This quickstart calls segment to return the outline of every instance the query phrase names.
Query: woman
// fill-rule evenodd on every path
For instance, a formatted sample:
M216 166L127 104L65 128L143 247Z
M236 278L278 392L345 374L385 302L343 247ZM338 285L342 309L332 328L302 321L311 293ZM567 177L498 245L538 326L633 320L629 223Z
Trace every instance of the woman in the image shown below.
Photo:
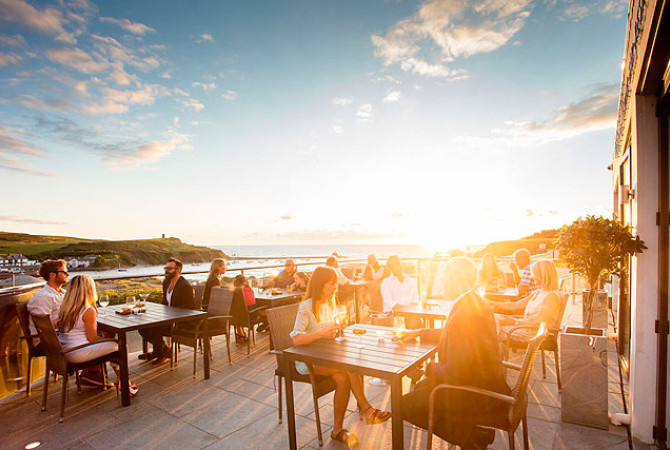
M248 310L252 323L256 322L258 316L261 311L257 311L259 308L256 303L255 295L253 289L249 286L246 278L243 274L239 274L234 278L233 283L234 287L242 290L247 310ZM237 341L244 342L247 338L243 327L237 325L236 330L236 337ZM262 324L258 323L260 327Z
M498 267L495 258L492 254L488 253L482 257L481 265L477 274L477 285L483 287L488 291L497 291L500 285L505 286L505 274Z
M560 307L560 301L557 293L558 285L558 276L556 268L552 261L547 259L538 261L531 266L531 272L538 288L525 298L512 302L501 302L489 301L497 312L511 314L517 313L523 310L523 318L516 318L504 315L498 316L498 322L501 328L500 336L502 340L507 339L509 331L518 326L528 326L537 327L543 322L550 326L554 326L557 320ZM534 330L526 329L514 333L526 334L531 337L535 334Z
M309 282L309 276L304 272L297 272L294 276L294 282L291 288L292 291L306 292L307 286Z
M309 344L319 339L334 339L336 332L336 327L333 320L336 313L335 296L337 289L338 279L337 272L331 267L321 266L316 268L310 280L304 299L300 305L292 335L294 345L304 345ZM334 407L334 424L331 438L351 447L357 445L357 438L354 434L343 428L343 420L351 391L358 402L360 417L365 419L367 424L378 424L390 419L391 413L375 409L369 402L365 395L362 376L339 370L318 366L314 366L313 370L316 375L330 376L334 379L336 386L333 403ZM296 369L300 374L309 374L308 366L301 362L296 362Z
M418 383L414 391L402 396L404 419L424 429L428 429L428 410L430 393L434 386L441 383L472 386L510 395L511 391L507 384L497 339L495 318L487 302L474 291L476 268L470 260L464 257L457 257L446 263L442 277L446 298L455 302L443 329L424 329L407 332L400 342L405 342L420 337L422 341L438 342L439 362L428 364L426 371L427 378ZM464 449L483 449L495 439L493 430L475 428L478 423L494 423L508 407L503 401L488 399L466 392L446 392L438 397L436 415L437 421L436 433L449 442L460 446Z
M59 312L57 324L59 331L59 340L64 351L68 350L87 343L99 341L103 338L97 332L97 310L95 306L97 296L95 284L92 278L87 275L77 275L71 280ZM118 345L116 341L103 340L97 344L69 352L64 354L67 360L74 363L85 362L118 350ZM116 389L120 392L118 363L112 362L112 366L117 375ZM130 386L130 392L134 397L138 392L138 387L131 381Z
M381 265L377 260L376 255L371 254L367 257L368 262L364 269L363 278L368 281L375 281L383 279L384 275L384 271Z
M202 309L206 311L208 310L208 307L211 296L211 291L213 287L217 287L221 286L221 282L220 278L226 272L225 261L223 258L215 258L211 263L209 275L207 280L203 291L202 304Z

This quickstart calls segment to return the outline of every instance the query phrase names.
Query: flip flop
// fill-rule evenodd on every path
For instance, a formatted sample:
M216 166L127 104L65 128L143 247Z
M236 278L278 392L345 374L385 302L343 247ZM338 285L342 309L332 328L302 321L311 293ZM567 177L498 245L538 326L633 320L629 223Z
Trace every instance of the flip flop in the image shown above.
M371 408L373 409L372 416L365 418L365 422L367 425L378 424L382 423L391 418L391 412L386 411L382 411L377 409Z
M345 429L342 429L336 434L331 433L331 439L340 442L348 447L353 448L358 447L359 444L357 436L353 433L352 433Z

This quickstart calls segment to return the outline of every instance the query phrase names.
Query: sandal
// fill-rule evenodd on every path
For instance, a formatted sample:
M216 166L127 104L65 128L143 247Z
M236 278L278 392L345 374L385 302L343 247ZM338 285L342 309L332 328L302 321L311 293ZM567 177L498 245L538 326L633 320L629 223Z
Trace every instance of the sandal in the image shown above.
M363 417L360 411L361 419L364 419L366 424L369 425L376 424L380 424L386 421L391 418L391 412L379 410L374 408L371 406L367 410L372 409L372 414L368 417Z
M353 433L352 433L345 429L342 429L336 434L331 433L331 439L338 441L350 448L358 447L359 444L357 436Z
M134 397L138 395L139 391L139 387L133 382L129 382L129 392L131 397ZM117 396L117 398L121 391L119 380L118 382L118 380L114 383L116 388Z

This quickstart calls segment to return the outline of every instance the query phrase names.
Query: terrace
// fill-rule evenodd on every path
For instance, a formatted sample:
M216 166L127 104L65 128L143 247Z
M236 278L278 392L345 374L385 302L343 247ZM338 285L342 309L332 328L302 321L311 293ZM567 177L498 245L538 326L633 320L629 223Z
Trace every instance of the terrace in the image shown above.
M113 390L103 391L84 389L80 396L71 385L64 423L58 423L59 384L50 388L47 412L40 412L42 381L34 383L31 398L20 391L0 401L0 425L3 431L3 448L23 448L34 442L42 443L38 448L222 448L288 448L287 424L277 424L277 396L274 383L275 357L269 353L268 334L259 334L257 343L248 357L246 345L231 344L233 366L228 365L224 338L214 338L211 378L204 381L200 363L196 381L192 377L192 349L182 346L178 366L171 371L169 363L157 366L136 359L141 347L139 337L129 342L131 378L140 386L140 393L128 408L124 408ZM612 449L631 448L626 428L611 425L607 431L561 423L559 398L551 357L548 353L547 378L542 379L539 357L530 383L528 417L531 449L607 448ZM299 448L318 449L310 386L301 383L295 383L297 444ZM345 420L345 426L359 435L361 449L391 448L391 422L369 427L360 422L352 399ZM625 411L614 342L610 342L609 381L609 414ZM323 426L324 448L345 448L329 438L332 421L332 394L319 400ZM426 432L405 423L405 449L417 449L426 447ZM368 396L379 408L390 409L390 388L365 384ZM564 324L578 324L581 319L581 304L569 301ZM507 449L507 436L498 430L492 449ZM447 444L436 437L433 448L449 448ZM522 449L521 431L517 430L516 445ZM519 360L522 354L518 353L510 359ZM410 387L406 380L405 391Z

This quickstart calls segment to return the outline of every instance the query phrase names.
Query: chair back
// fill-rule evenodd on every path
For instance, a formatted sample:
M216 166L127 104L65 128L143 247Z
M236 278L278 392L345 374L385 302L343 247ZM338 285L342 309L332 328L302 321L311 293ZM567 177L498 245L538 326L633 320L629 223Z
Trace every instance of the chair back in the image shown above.
M67 369L67 362L63 353L61 345L53 325L50 315L30 315L37 330L41 345L47 358L47 367L51 370L59 374L64 374Z
M233 326L237 326L250 327L250 316L246 302L244 296L243 288L239 287L234 290L232 299L232 303L230 315L232 316L231 323Z
M202 309L202 304L204 289L205 285L195 285L194 287L195 301L195 309L199 310Z
M561 326L566 309L569 295L565 292L557 292L559 299L559 308L555 323L549 328L549 332L554 332L554 333L558 332L561 328Z
M28 338L32 333L30 329L30 315L27 308L27 302L18 302L15 306L17 315L22 331L24 335L27 339L25 339L29 350L30 355L38 356L42 354L37 347L37 339Z
M266 312L272 341L273 345L276 350L283 350L294 345L290 334L294 327L297 314L299 308L299 304L293 304L267 309Z
M226 287L213 287L211 291L210 302L209 301L208 313L215 316L230 315L231 306L233 297L233 292Z
M539 350L540 346L546 337L548 332L545 324L543 322L538 329L536 336L531 339L527 347L522 366L512 393L515 398L515 402L510 411L510 422L517 425L523 417L526 407L528 387L529 380L531 375L535 359Z

